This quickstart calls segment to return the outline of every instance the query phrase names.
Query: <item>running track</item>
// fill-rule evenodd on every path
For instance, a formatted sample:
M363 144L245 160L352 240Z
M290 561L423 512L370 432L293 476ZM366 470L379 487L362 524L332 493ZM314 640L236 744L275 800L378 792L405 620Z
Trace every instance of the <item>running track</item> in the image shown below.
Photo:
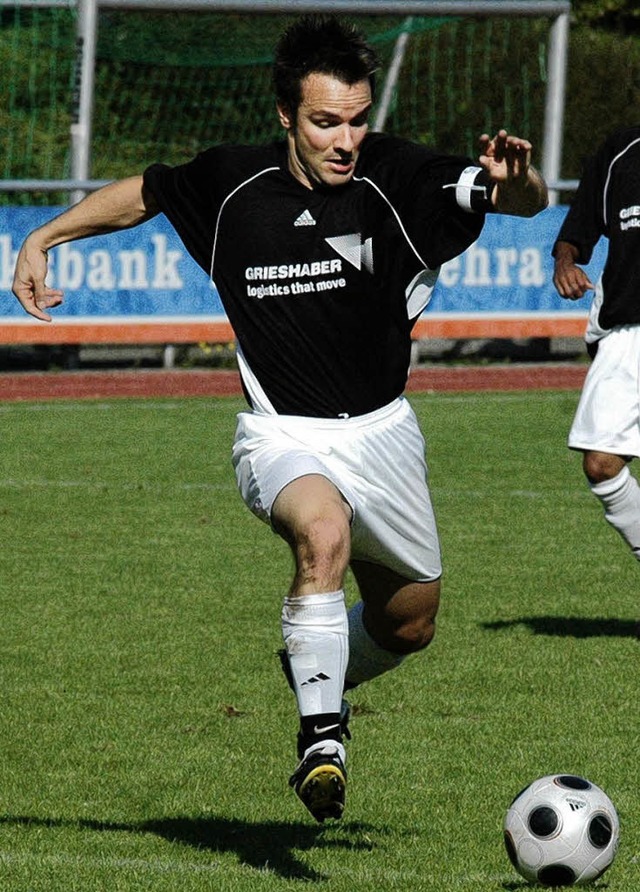
M121 370L115 371L96 371L0 373L0 402L17 401L38 401L58 399L88 399L166 397L172 398L241 395L241 389L237 372L213 370ZM407 392L463 392L529 390L557 390L580 389L588 366L581 364L545 363L539 364L445 367L434 366L414 369L411 373L407 388Z

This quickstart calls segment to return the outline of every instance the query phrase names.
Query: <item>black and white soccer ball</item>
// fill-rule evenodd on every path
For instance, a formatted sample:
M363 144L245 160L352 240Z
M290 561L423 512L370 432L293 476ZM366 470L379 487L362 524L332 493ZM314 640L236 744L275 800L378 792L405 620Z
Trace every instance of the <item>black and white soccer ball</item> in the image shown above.
M604 873L614 860L619 842L619 820L615 807L603 790L583 777L569 774L554 774L537 779L518 794L509 807L504 822L504 839L508 855L514 867L528 882L550 887L577 886L592 882Z

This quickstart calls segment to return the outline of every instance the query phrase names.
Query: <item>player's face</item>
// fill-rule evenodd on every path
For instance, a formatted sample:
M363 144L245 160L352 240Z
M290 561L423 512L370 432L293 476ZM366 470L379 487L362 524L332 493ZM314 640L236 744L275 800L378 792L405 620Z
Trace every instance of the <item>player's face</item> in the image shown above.
M313 72L302 81L302 96L295 120L282 107L278 109L281 122L287 131L290 170L299 181L309 188L320 185L329 186L343 185L352 178L361 145L367 130L372 101L370 85L368 79L348 85L330 75Z

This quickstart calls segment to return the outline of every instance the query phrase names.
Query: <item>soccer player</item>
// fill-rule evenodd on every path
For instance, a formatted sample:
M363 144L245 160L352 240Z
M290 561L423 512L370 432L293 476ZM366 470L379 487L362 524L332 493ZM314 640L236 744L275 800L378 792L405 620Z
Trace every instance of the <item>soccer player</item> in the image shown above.
M441 264L460 254L480 235L487 212L532 216L547 205L547 187L530 163L531 143L501 130L494 136L482 135L479 161L444 155L405 140L368 131L378 59L359 31L332 16L306 16L297 20L278 41L274 70L276 104L285 139L267 146L216 146L177 168L154 163L143 174L106 186L28 236L19 253L13 290L27 312L44 321L63 296L45 285L47 250L63 242L138 225L161 211L168 217L190 253L215 283L237 338L239 371L250 410L239 414L232 456L240 492L250 509L289 544L296 564L283 608L284 668L295 695L300 718L298 764L289 782L317 821L343 814L346 780L344 739L348 714L342 691L389 671L431 642L440 593L441 562L438 537L428 489L424 440L411 407L403 395L409 367L412 326L429 301ZM343 585L350 566L362 599L347 613Z
M636 559L640 561L640 486L629 470L629 462L640 453L640 125L614 133L607 138L587 164L578 189L554 245L554 283L561 297L572 300L579 299L588 291L594 291L585 338L593 361L589 369L569 435L569 447L583 453L583 470L591 490L603 505L606 519L627 543ZM594 285L580 265L589 262L594 247L602 235L608 238L607 258L600 280Z

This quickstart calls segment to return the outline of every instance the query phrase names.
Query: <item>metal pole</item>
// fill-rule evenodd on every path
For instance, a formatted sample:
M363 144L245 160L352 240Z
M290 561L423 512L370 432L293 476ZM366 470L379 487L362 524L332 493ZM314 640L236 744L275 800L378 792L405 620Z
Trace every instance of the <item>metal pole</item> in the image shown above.
M557 15L570 9L570 0L99 0L100 8L125 9L170 9L184 11L208 10L222 12L288 13L321 12L364 14L431 15L456 16L463 14L478 15L525 15L534 16Z
M374 130L380 132L384 131L386 123L399 77L410 35L413 17L408 17L403 24L403 29L396 41L392 60L388 70L373 126Z
M527 15L534 16L557 15L570 10L570 0L98 0L98 6L106 8L136 10L144 9L155 10L240 12L259 13L341 12L370 14L419 15ZM0 0L0 6L22 7L43 8L66 7L74 8L83 0Z
M72 178L76 180L86 180L90 179L92 126L97 22L97 0L78 0L78 16L76 42L76 62L71 131L71 164ZM71 204L75 204L85 196L84 190L74 190L70 195Z
M565 13L557 17L551 28L549 38L549 60L547 90L545 112L543 154L542 173L548 183L555 183L560 179L561 173L562 147L569 29L569 15ZM558 191L550 189L549 203L554 206L558 200Z
M58 192L79 190L83 192L94 191L113 181L108 179L98 180L80 180L68 179L36 179L8 180L0 179L0 193L5 192Z

